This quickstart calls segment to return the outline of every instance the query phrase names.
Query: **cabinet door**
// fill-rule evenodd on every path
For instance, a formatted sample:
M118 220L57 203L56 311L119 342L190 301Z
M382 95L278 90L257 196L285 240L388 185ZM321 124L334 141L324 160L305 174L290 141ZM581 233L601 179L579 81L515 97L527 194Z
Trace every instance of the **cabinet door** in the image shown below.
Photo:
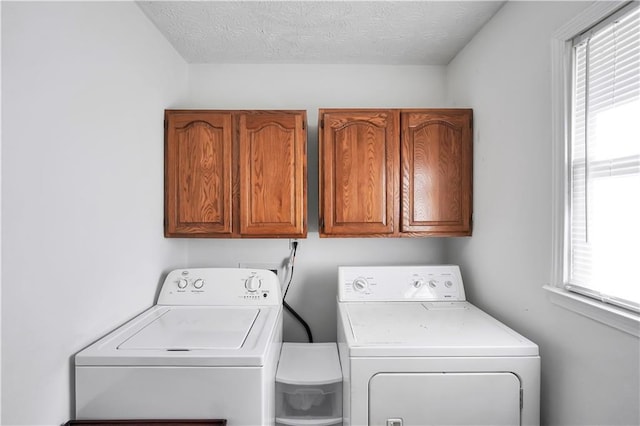
M402 213L401 232L417 232L436 235L471 235L472 189L472 110L462 109L444 110L420 110L403 112L401 116L402 136L401 160L402 164Z
M200 111L165 111L165 236L203 236L225 234L232 234L232 118L231 113Z
M399 150L398 115L396 111L385 110L341 111L321 110L320 149L320 236L343 235L363 236L374 235L389 235L394 233L394 212L398 211Z
M239 127L240 190L240 232L241 236L302 237L306 236L306 115L303 111L297 113L258 111L239 114Z

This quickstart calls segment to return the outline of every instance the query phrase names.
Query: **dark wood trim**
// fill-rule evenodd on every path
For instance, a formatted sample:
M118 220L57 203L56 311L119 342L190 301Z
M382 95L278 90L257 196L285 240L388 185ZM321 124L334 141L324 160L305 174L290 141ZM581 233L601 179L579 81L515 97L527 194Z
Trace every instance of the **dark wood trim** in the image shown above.
M195 425L204 426L223 426L227 423L226 419L218 419L204 420L206 419L164 420L138 419L127 419L125 420L70 420L63 426L110 426L117 425L140 426L191 426Z

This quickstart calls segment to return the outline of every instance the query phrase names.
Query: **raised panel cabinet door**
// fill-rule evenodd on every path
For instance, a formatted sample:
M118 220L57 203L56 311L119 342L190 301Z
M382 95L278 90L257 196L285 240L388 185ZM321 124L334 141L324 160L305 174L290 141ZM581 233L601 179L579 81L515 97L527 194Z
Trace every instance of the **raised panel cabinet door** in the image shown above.
M294 112L261 111L242 113L238 119L239 138L240 212L240 235L245 236L298 237L306 237L306 112Z
M334 111L321 109L320 116L320 236L344 235L361 236L390 235L396 231L394 217L398 208L399 151L398 112L390 110Z
M472 109L437 109L433 110L406 111L401 114L402 140L401 152L402 170L402 209L401 232L414 232L437 235L471 235L472 195Z
M214 236L232 233L232 114L223 112L166 110L165 118L165 235L169 237L174 236Z

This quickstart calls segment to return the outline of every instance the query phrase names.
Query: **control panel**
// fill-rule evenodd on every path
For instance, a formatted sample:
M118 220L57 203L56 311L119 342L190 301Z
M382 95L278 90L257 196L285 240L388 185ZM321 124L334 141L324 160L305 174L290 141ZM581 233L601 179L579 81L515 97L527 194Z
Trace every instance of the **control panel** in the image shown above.
M281 292L279 280L274 272L264 269L232 268L194 268L192 269L179 269L170 272L165 279L158 298L157 305L199 305L204 306L277 305L281 304Z
M339 267L338 272L339 301L466 301L460 268L456 265L419 265L415 266L345 266Z

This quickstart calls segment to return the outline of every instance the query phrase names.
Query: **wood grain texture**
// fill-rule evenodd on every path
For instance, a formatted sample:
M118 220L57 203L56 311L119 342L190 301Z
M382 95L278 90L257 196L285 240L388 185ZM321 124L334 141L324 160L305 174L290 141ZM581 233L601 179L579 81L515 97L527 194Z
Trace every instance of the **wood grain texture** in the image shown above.
M396 237L463 236L472 235L472 109L319 109L319 228L321 237Z
M395 227L395 214L398 204L399 147L398 116L397 112L386 110L320 110L321 125L320 134L320 207L320 236L354 235L365 236L376 234L393 234Z
M297 238L307 237L306 111L196 110L166 110L165 117L165 237L239 238L246 237Z
M266 113L244 113L239 116L240 202L240 233L244 236L277 236L306 237L306 114L302 112L293 113L279 112Z
M404 111L401 116L402 136L402 209L401 232L455 235L471 235L472 183L472 111L467 109L424 110Z
M231 202L232 198L232 118L230 113L218 112L200 112L166 111L165 164L165 236L176 236L198 234L230 234L232 230Z

